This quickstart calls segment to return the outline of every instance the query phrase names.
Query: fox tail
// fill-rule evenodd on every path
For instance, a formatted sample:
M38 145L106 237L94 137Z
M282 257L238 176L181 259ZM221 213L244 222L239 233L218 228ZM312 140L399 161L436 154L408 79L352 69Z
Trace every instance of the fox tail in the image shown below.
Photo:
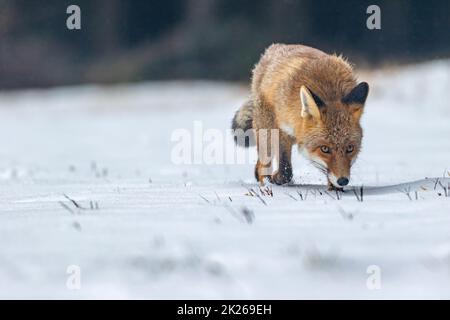
M232 129L234 133L234 139L236 144L243 147L255 146L255 139L253 130L253 118L254 104L252 100L247 100L240 108L236 113L232 121Z

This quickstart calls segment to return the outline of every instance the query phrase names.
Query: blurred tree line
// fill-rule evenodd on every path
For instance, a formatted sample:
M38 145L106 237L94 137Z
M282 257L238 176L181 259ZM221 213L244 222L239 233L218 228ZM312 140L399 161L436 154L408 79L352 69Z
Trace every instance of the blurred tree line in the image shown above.
M374 66L384 63L413 62L428 59L450 57L450 0L413 1L409 0L346 1L332 0L163 0L0 0L0 88L11 88L62 85L89 82L114 82L162 79L198 78L232 80L248 80L252 66L258 59L264 48L274 42L301 43L317 47L325 51L343 53L360 66ZM81 8L81 30L75 31L66 29L66 8L74 3ZM381 30L368 30L366 26L367 15L366 10L370 4L377 4L381 9Z

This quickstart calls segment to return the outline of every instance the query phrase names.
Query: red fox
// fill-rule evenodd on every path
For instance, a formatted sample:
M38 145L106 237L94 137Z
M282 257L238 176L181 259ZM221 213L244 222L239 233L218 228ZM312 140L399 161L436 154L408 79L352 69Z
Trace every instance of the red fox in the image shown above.
M253 70L250 99L236 112L232 122L232 129L252 132L258 151L258 159L255 170L255 178L262 184L267 179L274 184L285 184L290 182L292 178L291 154L293 145L298 145L300 151L319 169L327 175L329 189L341 189L349 183L351 167L361 149L362 131L360 120L369 90L369 86L365 81L358 84L351 65L341 56L327 54L319 50L301 45L273 44L267 49ZM273 151L273 147L267 146L273 134L274 128L278 134L278 151ZM269 160L262 159L261 152L263 148L269 148ZM250 141L239 139L238 144L248 146ZM272 173L275 158L278 170Z

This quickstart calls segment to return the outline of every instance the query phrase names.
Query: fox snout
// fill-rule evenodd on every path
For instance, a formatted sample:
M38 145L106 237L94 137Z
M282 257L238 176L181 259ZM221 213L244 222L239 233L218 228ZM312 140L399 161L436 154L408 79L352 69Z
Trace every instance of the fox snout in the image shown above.
M333 157L328 164L328 174L327 174L329 182L334 186L338 188L341 188L348 185L350 181L351 160L345 157L341 158L342 157Z
M331 174L328 174L328 178L331 183L332 184L336 187L340 188L345 186L349 184L350 179L349 175L345 176L341 176L337 177L333 174L329 173Z

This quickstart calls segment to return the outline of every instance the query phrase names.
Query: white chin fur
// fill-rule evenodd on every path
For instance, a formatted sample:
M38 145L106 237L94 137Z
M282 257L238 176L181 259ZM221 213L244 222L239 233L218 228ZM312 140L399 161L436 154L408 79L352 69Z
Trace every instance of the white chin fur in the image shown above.
M334 175L330 174L328 174L328 178L329 180L335 187L342 188L342 186L341 186L337 183L337 179Z

